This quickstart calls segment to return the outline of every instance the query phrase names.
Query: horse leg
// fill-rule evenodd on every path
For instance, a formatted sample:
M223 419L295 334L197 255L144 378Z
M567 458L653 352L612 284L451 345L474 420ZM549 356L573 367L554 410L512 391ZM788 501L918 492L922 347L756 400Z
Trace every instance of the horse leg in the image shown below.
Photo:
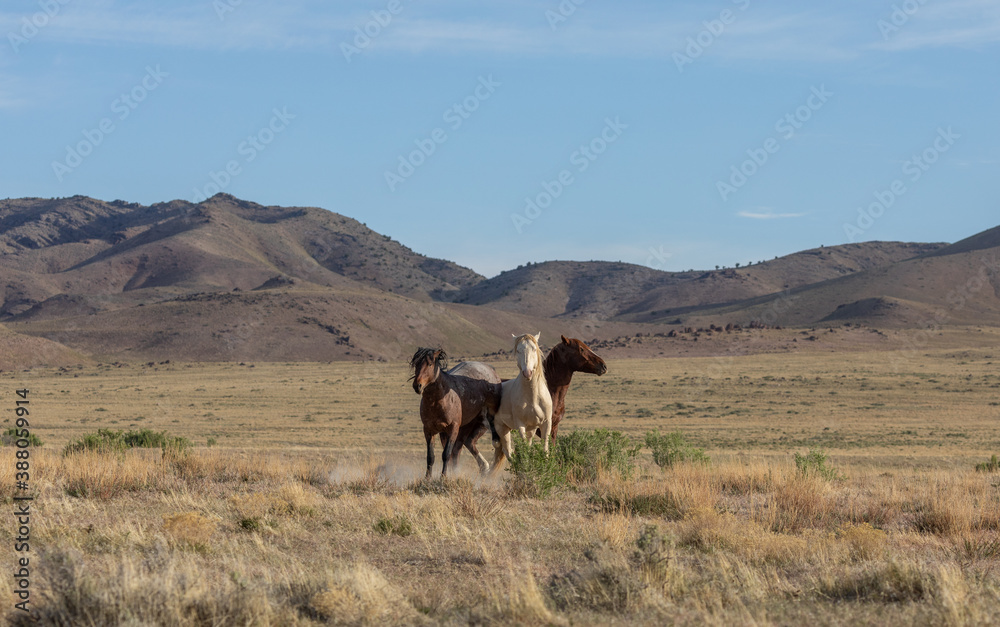
M455 434L454 443L451 454L450 461L453 470L457 468L460 454L462 450L464 441L462 430L458 429Z
M483 413L483 419L491 434L491 440L495 448L498 445L500 440L495 424L495 414L484 408Z
M464 441L464 445L476 459L481 475L485 475L491 466L488 462L478 450L476 446L476 441L486 432L486 425L480 425L478 428L468 434ZM483 423L489 423L486 417L486 410L484 410L483 417Z
M449 432L441 432L441 438L444 449L442 456L443 465L442 474L442 479L446 476L450 464L453 472L455 469L452 460L454 448L456 442L458 438L458 434L461 424L456 424L451 428Z
M552 433L553 426L552 424L551 417L543 420L541 428L543 430L543 434L542 438L544 451L548 456L549 450L549 438Z
M504 455L505 459L509 461L512 459L512 448L511 433L509 430L501 439Z
M427 465L425 479L430 479L432 475L432 468L434 463L433 434L425 432L427 451L426 457Z
M450 460L451 454L451 450L449 446L449 439L446 432L441 432L439 435L443 449L442 456L442 462L443 464L441 476L443 478L447 475L448 467L448 463Z
M509 454L509 438L510 428L502 422L497 428L497 438L494 442L494 458L490 472L491 475L495 475L503 466L503 464ZM506 442L506 455L504 448Z

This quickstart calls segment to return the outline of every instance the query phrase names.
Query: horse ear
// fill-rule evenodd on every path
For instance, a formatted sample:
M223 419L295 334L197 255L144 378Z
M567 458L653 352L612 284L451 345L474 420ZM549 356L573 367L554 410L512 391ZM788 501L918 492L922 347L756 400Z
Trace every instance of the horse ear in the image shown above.
M536 342L537 343L540 339L540 332L539 332L534 335L534 338Z
M561 335L561 339L562 343L566 344L570 344L569 338L568 340L565 335Z
M519 336L515 335L517 334L511 333L511 335L513 338L517 338Z

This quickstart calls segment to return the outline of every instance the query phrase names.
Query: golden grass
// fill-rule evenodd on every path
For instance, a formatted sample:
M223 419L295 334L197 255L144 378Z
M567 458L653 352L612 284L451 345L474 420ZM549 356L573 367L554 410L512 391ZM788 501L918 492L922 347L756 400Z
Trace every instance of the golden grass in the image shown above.
M736 358L722 372L705 361L616 362L602 379L578 375L569 399L570 414L562 428L618 428L637 438L648 428L679 429L713 458L709 465L683 463L661 471L645 451L631 480L600 471L594 481L578 479L546 501L511 497L507 472L494 479L481 479L467 452L454 479L424 481L422 442L413 391L394 387L405 369L387 364L377 377L355 378L348 364L262 364L255 367L170 364L155 373L139 367L32 373L34 430L47 444L32 451L33 618L42 624L284 625L343 624L908 624L981 625L1000 621L1000 475L972 470L998 448L991 353L980 350L933 350L900 373L887 372L845 355ZM128 415L138 425L189 437L201 446L182 454L157 450L61 455L64 442L100 427L129 428ZM824 445L840 480L798 474L791 454ZM0 463L0 497L9 505L14 494L12 464ZM8 609L5 618L13 625L37 624ZM13 598L9 577L0 583L0 600ZM13 554L0 554L0 567L12 572ZM0 383L11 385L24 374L2 373ZM222 444L204 447L208 436Z
M164 516L164 531L177 542L185 543L194 547L206 547L212 535L216 529L216 523L197 512L184 512L171 515Z

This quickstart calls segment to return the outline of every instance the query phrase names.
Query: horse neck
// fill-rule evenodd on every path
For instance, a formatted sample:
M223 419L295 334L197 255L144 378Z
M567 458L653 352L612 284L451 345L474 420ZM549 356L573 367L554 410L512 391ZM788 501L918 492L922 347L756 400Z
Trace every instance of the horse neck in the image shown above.
M569 386L574 372L557 354L558 347L551 350L544 360L543 369L547 384L551 392L555 392L558 388L564 388Z
M435 381L424 387L423 396L433 399L437 399L446 395L452 388L452 376L447 373L444 369L439 369L439 375Z
M532 390L537 390L541 388L548 387L544 364L542 364L542 367L536 367L534 370L536 374L532 379L528 379L528 382Z

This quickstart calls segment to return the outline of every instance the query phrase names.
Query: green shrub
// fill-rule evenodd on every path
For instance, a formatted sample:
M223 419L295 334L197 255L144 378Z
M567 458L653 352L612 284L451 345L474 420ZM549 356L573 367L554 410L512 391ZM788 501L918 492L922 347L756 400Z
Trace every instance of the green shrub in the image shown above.
M682 433L678 431L661 435L658 430L653 432L647 432L645 436L645 445L651 449L654 461L660 468L671 467L677 463L687 461L707 464L711 461L702 448L696 448L686 442Z
M180 453L191 447L191 442L185 438L167 435L165 431L157 432L147 429L126 431L106 429L100 429L95 433L86 434L79 439L68 444L64 450L64 454L79 452L90 450L102 452L121 452L131 448L160 448L165 452Z
M567 481L566 471L556 455L551 453L547 455L544 451L543 444L538 441L533 441L530 445L525 441L516 442L508 470L513 476L511 490L515 495L538 498L546 498L555 487L565 485Z
M240 520L239 525L243 530L251 532L255 532L260 531L262 525L260 519L257 517L245 517Z
M680 520L684 515L680 505L674 495L667 493L637 492L633 493L627 490L597 490L589 497L588 502L602 511L612 513L623 513L636 516L654 516L670 520Z
M16 445L17 440L23 438L20 438L19 434L21 430L14 427L10 427L0 436L0 440L4 446L11 446ZM28 440L28 446L40 447L44 444L39 437L33 433L29 433Z
M836 469L826 465L827 457L826 453L820 449L810 449L808 453L804 456L797 453L794 455L796 468L801 475L806 476L818 476L827 480L835 480L843 478Z
M403 537L410 536L413 532L412 525L408 519L404 516L397 516L392 518L382 517L373 525L373 529L378 533L384 535L394 534Z
M576 481L594 481L600 469L616 472L624 478L630 477L635 467L635 458L641 447L632 445L631 439L619 432L602 429L591 431L576 431L563 436L550 445L550 453L546 456L541 442L533 442L530 446L522 441L514 449L509 470L514 478L512 489L518 495L542 498L548 496L554 488L567 484L571 478Z
M995 472L1000 471L1000 459L995 453L991 457L990 461L976 464L975 468L977 472Z
M633 446L630 438L621 432L604 429L598 429L593 431L575 431L561 437L552 448L557 461L565 468L567 475L577 480L592 481L597 478L599 469L616 472L624 479L630 478L635 468L635 459L642 445Z

